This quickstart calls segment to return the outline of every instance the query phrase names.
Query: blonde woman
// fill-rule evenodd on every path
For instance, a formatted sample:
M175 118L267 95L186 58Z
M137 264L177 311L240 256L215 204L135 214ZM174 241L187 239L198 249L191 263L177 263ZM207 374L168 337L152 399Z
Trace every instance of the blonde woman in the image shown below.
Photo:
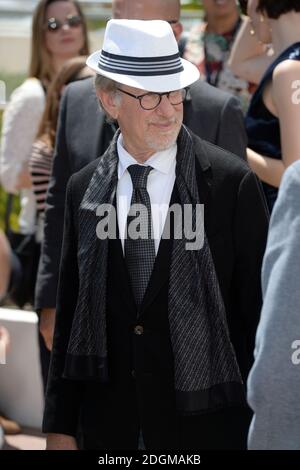
M13 252L9 253L7 241L1 233L0 242L0 259L6 260L6 264L1 266L0 287L0 296L8 291L13 300L21 307L27 302L33 302L35 282L40 251L40 245L37 240L36 205L28 165L32 150L32 146L37 134L42 116L45 108L46 96L49 85L66 61L76 56L88 54L87 30L84 18L78 3L72 0L41 0L38 4L33 17L32 30L32 42L29 78L13 93L3 118L0 176L3 187L8 193L21 193L21 211L19 219L20 234L35 236L25 239L31 255L29 260L27 253ZM45 387L49 361L49 354L40 335L41 361L44 385Z
M16 193L21 189L21 205L22 209L19 222L21 233L27 234L35 232L35 203L31 187L31 182L28 170L28 164L33 142L36 136L45 105L45 96L49 84L55 75L60 69L65 61L80 54L84 55L88 54L88 46L86 28L83 16L79 6L76 2L69 0L41 0L38 5L33 16L32 31L32 49L29 74L29 78L18 88L14 91L3 117L0 176L2 185L7 192Z
M88 53L88 44L85 20L78 4L70 0L41 0L37 6L33 16L32 29L32 43L29 76L20 87L14 91L4 114L3 119L0 159L0 176L1 184L7 192L17 194L20 190L21 200L21 211L19 219L19 229L22 234L34 234L36 229L36 205L31 185L31 181L28 169L28 164L32 149L32 145L36 137L45 105L47 89L52 79L61 68L65 61L72 57ZM7 244L2 233L0 240L0 258L7 261L1 266L0 287L0 294L4 295L9 285L9 280L21 279L22 263L16 256L8 256Z

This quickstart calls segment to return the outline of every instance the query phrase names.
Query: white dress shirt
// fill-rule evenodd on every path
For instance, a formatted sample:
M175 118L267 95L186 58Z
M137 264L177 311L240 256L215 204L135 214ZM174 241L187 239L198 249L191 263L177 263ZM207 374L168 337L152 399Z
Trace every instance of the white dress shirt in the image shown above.
M119 233L124 253L124 240L126 229L127 217L130 207L133 187L131 177L127 169L130 165L137 164L145 166L150 165L153 169L150 173L147 180L147 189L150 198L155 248L157 254L164 226L175 181L176 156L177 150L177 144L166 150L157 152L153 155L143 164L138 162L127 152L123 146L123 141L121 133L117 142L117 147L119 159L118 168L117 201L117 212Z

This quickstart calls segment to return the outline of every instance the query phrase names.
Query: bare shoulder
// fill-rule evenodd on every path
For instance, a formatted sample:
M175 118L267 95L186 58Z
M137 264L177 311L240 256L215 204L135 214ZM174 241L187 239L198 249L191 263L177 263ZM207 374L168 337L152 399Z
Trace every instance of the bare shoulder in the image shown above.
M300 61L296 60L288 59L279 63L275 68L273 74L273 78L274 84L276 81L289 80L293 77L296 79L299 79L300 67Z
M293 103L292 100L292 95L295 88L294 84L298 83L300 75L300 61L292 60L285 60L276 66L274 70L272 84L272 95L274 103L275 103L279 114L281 109L291 108Z

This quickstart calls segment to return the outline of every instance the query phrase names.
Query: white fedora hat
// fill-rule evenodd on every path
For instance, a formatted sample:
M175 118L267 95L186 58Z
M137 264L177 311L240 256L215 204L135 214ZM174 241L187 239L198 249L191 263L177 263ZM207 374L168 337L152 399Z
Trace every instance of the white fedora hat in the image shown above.
M86 64L97 73L120 83L144 90L156 92L166 92L181 89L190 85L198 79L200 75L198 70L192 63L180 58L178 46L171 27L168 22L159 20L144 21L140 20L109 20L107 24L102 49L89 56Z

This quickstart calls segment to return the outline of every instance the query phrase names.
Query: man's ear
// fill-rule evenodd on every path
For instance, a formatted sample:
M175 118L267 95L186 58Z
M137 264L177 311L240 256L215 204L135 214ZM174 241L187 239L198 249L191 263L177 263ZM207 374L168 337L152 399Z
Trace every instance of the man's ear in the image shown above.
M115 96L114 96L113 92L110 92L102 90L96 90L96 92L97 96L100 101L102 106L108 114L110 116L114 119L117 120L118 117L119 107L118 103Z
M178 42L183 31L183 27L181 22L179 22L172 25L172 28L176 39L177 41Z

